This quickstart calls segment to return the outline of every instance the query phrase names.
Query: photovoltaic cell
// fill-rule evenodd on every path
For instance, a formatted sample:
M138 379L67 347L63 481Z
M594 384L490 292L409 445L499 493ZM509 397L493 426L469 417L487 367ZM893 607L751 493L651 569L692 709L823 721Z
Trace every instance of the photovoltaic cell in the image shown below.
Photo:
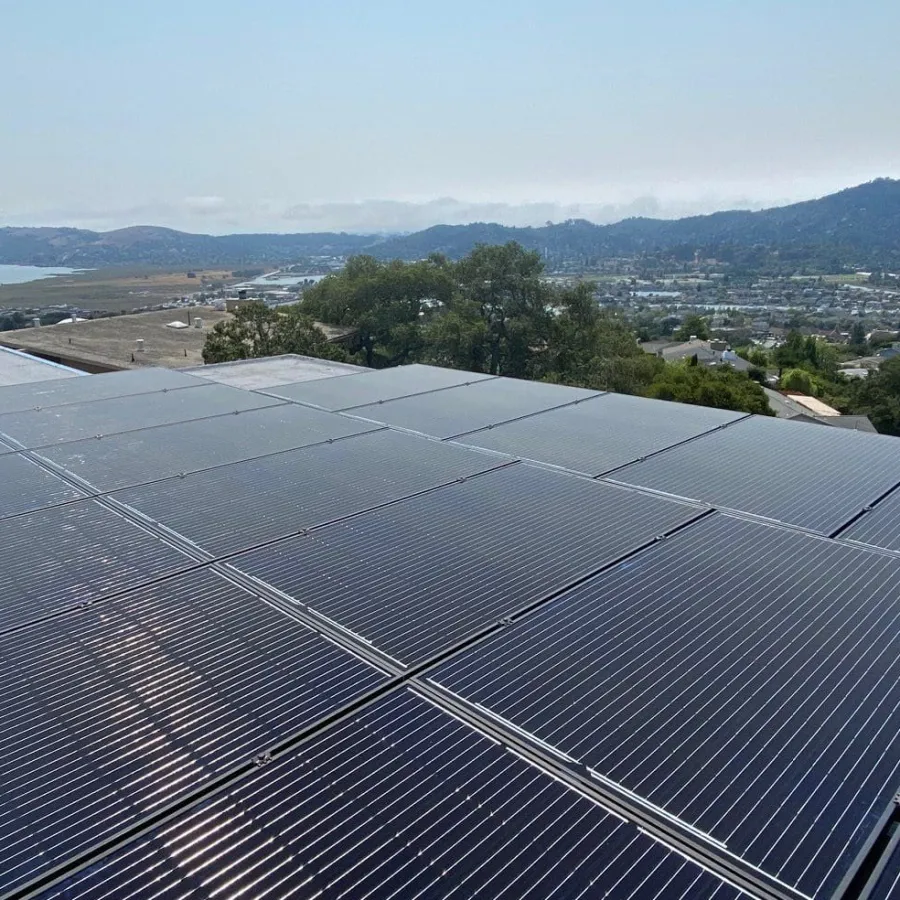
M63 480L47 472L37 465L19 454L0 455L0 519L21 513L73 500L86 495Z
M417 364L378 370L367 370L357 374L324 380L308 381L271 388L266 393L292 400L315 405L331 410L341 410L484 380L492 377L484 374Z
M527 604L558 590L698 514L696 509L539 468L517 464L377 510L325 528L235 557L232 564L331 618L405 663L420 661Z
M609 900L737 900L738 892L464 726L409 694L393 694L220 795L185 813L48 892L47 898L118 900L233 897L244 896L274 900L303 897L342 900L350 898L490 898L516 900L602 896Z
M809 896L829 897L900 785L900 561L797 532L719 515L698 522L669 540L600 575L437 670L432 678L471 701L477 702L720 841L731 850Z
M43 409L0 415L0 433L10 437L26 448L32 448L180 422L277 405L282 401L218 384L201 383L200 387L63 405Z
M384 429L348 440L314 446L116 492L114 497L176 531L216 556L245 548L496 467L499 461L491 456Z
M840 534L842 538L886 549L900 552L900 491L895 491L876 505L871 511L867 512L845 531Z
M108 594L193 565L192 560L121 517L90 500L40 510L0 521L0 569L4 573L0 585L0 632Z
M0 795L0 891L8 890L207 782L211 777L249 759L275 741L333 711L381 682L381 675L257 599L209 572L195 572L134 593L127 599L104 603L0 637L0 728L3 738L3 791Z
M103 399L197 386L205 384L203 380L175 370L153 367L74 378L0 387L0 413L6 413Z
M462 443L552 465L595 476L632 462L741 418L741 413L615 394L604 394L595 401L559 408L504 424L460 438Z
M614 480L705 502L830 534L900 481L900 452L895 438L834 428L797 427L797 423L762 417L752 417L614 473Z
M211 467L236 462L373 430L375 426L335 414L290 404L171 425L97 439L90 439L41 450L41 455L102 490L112 490Z
M601 396L597 392L551 384L506 378L493 378L466 385L352 409L352 415L444 439L559 406Z

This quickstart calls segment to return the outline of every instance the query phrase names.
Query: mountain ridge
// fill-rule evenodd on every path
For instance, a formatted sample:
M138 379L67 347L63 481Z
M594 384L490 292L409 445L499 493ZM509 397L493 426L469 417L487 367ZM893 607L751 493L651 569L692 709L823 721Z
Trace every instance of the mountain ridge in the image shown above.
M690 262L696 255L738 265L783 264L813 260L841 265L900 266L900 180L882 178L817 199L756 211L730 210L679 219L628 218L613 224L599 225L580 219L541 226L520 227L481 222L464 225L437 225L414 233L384 237L337 232L288 234L266 233L218 235L193 234L159 226L139 225L103 232L67 227L0 227L0 263L84 267L143 264L169 266L280 264L314 256L342 256L366 252L381 258L417 259L436 252L459 258L479 243L503 243L514 240L556 262L569 260L589 264L622 256Z

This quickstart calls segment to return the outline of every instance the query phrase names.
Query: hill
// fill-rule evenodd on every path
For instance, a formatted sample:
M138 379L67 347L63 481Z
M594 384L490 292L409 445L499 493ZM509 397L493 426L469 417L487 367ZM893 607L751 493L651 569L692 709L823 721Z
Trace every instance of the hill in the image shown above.
M113 265L208 266L273 265L313 256L341 256L366 252L381 258L417 259L438 251L455 258L466 254L478 243L503 243L512 240L539 251L552 263L571 262L590 265L606 259L627 257L667 263L713 258L737 267L826 270L854 267L897 270L900 266L900 180L880 179L821 198L763 211L730 211L675 220L636 218L603 227L580 219L528 229L485 223L456 226L437 226L409 235L381 238L343 233L198 235L146 225L102 233L70 228L0 228L0 263L94 267Z

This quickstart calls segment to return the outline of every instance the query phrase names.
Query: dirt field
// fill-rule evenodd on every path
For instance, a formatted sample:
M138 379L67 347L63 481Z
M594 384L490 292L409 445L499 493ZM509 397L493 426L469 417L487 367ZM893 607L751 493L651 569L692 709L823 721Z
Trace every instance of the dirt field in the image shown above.
M131 267L127 268L105 268L74 275L49 278L24 284L0 285L0 308L36 307L69 304L90 310L130 313L139 307L156 305L201 290L204 278L215 282L236 283L242 279L231 278L231 270L195 270L196 278L187 278L187 271L176 271Z

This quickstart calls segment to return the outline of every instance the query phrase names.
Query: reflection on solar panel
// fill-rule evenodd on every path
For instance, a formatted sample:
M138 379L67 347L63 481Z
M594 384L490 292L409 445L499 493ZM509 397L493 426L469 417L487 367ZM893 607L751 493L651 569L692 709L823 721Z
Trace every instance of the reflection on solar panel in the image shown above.
M608 393L594 402L571 405L507 423L460 438L463 443L561 467L591 475L599 475L739 419L744 414L696 406L689 406Z
M900 491L895 491L876 505L871 511L867 512L840 535L842 538L900 552Z
M4 413L125 396L190 387L206 384L203 380L178 371L159 368L142 369L117 372L100 375L9 386L4 386L0 392L0 413Z
M192 565L190 559L94 501L87 500L40 510L0 521L0 545L3 549L3 576L0 582L0 632L94 599L99 597Z
M326 528L236 557L233 564L333 619L404 662L419 661L475 631L595 570L697 515L696 509L519 464L377 510Z
M415 364L380 370L369 370L355 375L284 385L269 389L267 393L292 400L315 405L331 410L341 410L481 381L492 377L482 374Z
M70 501L86 495L63 480L46 472L20 454L0 454L0 519L40 508Z
M900 561L787 530L716 515L598 577L438 671L434 678L469 699L478 702L728 845L729 849L811 896L829 896L897 789L900 773Z
M0 637L0 720L3 736L4 793L14 800L0 813L0 892L9 888L193 789L299 728L310 723L378 684L379 675L259 600L208 572L188 573L159 586L136 591L123 600L107 602Z
M441 438L447 438L559 406L601 396L597 392L542 383L504 378L494 378L463 386L356 408L352 415Z
M199 387L59 406L50 408L0 415L0 433L9 436L26 448L35 448L58 443L123 432L277 405L279 400L221 385L201 383Z
M219 896L359 898L418 897L488 897L507 900L599 896L617 900L736 900L738 892L650 839L434 708L405 694L394 694L196 809L187 812L89 870L72 877L45 896L115 900L185 896L209 900Z
M795 423L755 416L617 472L615 480L762 516L829 534L900 481L900 455L895 438L835 428L798 428Z
M118 492L115 498L134 507L217 555L241 549L487 470L498 465L495 457L382 429L348 440L325 444L214 469Z
M211 467L240 461L373 430L376 426L330 413L290 404L172 425L98 439L90 439L42 450L41 455L102 490L112 490Z

